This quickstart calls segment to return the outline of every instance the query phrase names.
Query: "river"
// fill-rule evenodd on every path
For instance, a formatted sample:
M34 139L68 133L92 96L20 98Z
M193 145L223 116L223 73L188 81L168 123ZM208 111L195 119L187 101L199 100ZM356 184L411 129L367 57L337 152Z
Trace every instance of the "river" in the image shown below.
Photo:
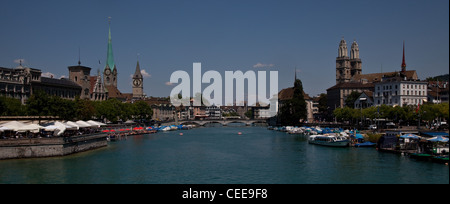
M0 183L145 183L192 184L203 183L214 184L218 183L233 184L245 183L258 184L356 184L360 183L375 184L417 184L440 183L449 184L449 167L443 164L420 161L396 154L379 152L372 148L335 148L308 144L307 136L286 134L282 132L268 130L264 127L229 126L225 127L220 126L178 131L160 132L154 134L128 137L127 139L109 143L107 147L63 157L6 160L0 161Z

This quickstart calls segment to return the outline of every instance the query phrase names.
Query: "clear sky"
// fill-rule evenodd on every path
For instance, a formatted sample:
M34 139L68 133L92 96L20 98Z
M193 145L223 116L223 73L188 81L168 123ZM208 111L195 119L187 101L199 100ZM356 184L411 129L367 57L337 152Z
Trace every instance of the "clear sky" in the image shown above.
M68 76L68 67L78 63L78 49L81 49L81 64L93 68L90 75L96 75L96 69L103 70L106 58L108 31L108 16L112 17L111 26L113 50L119 76L118 89L125 93L131 92L131 76L134 72L138 54L141 69L145 70L144 91L148 96L168 96L174 85L166 85L175 70L183 70L192 73L192 62L202 62L202 71L217 70L224 76L224 71L249 70L279 70L279 89L293 86L295 68L297 67L297 76L302 80L305 92L313 96L322 93L335 84L335 62L338 52L339 41L344 37L349 48L354 39L359 43L363 74L380 72L382 67L383 72L400 70L403 40L406 44L406 59L407 69L416 70L420 79L449 73L449 0L441 0L301 0L147 0L143 1L85 0L70 1L66 0L0 0L0 67L17 67L19 59L24 59L25 66L41 69L47 75L51 73L57 77Z

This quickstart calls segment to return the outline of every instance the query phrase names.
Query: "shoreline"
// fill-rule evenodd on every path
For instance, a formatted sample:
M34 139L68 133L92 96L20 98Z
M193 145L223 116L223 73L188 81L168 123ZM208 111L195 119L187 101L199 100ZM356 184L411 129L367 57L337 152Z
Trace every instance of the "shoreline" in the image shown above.
M78 136L45 138L29 138L7 139L0 140L0 160L28 158L56 157L60 156L64 156L96 149L107 146L107 134L100 133L102 134L94 134Z

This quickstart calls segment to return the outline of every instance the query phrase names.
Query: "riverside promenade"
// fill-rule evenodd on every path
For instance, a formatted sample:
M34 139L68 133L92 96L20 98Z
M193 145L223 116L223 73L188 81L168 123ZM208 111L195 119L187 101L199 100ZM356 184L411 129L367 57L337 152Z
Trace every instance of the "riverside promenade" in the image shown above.
M59 156L63 156L76 153L98 148L107 146L107 139L106 141L107 134L103 133L95 133L97 134L92 134L77 136L62 137L42 138L29 138L7 139L0 140L0 160L5 159L32 158Z

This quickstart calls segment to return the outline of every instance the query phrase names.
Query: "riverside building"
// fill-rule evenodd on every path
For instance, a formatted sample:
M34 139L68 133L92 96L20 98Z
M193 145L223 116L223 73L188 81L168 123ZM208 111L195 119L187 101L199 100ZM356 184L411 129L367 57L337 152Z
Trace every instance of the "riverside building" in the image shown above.
M409 105L418 104L420 100L426 99L426 87L424 91L422 85L425 83L420 81L415 70L406 70L405 55L405 48L403 44L403 59L401 67L401 71L362 74L362 64L359 53L359 47L356 41L353 42L349 58L347 52L347 46L345 41L343 38L339 44L338 55L336 59L336 85L333 86L327 89L327 93L328 99L327 104L330 111L332 111L337 108L343 108L345 104L345 100L352 92L367 93L373 92L374 102L373 100L373 105L389 104L390 105L400 105L407 104ZM404 84L406 88L402 88ZM363 104L366 106L369 104Z
M15 68L8 68L0 67L0 96L2 96L19 99L23 105L26 101L36 90L42 90L50 95L58 96L65 99L71 99L73 100L76 96L81 94L82 87L68 79L63 78L59 79L51 77L45 77L41 76L42 72L40 69L26 67L21 64Z

